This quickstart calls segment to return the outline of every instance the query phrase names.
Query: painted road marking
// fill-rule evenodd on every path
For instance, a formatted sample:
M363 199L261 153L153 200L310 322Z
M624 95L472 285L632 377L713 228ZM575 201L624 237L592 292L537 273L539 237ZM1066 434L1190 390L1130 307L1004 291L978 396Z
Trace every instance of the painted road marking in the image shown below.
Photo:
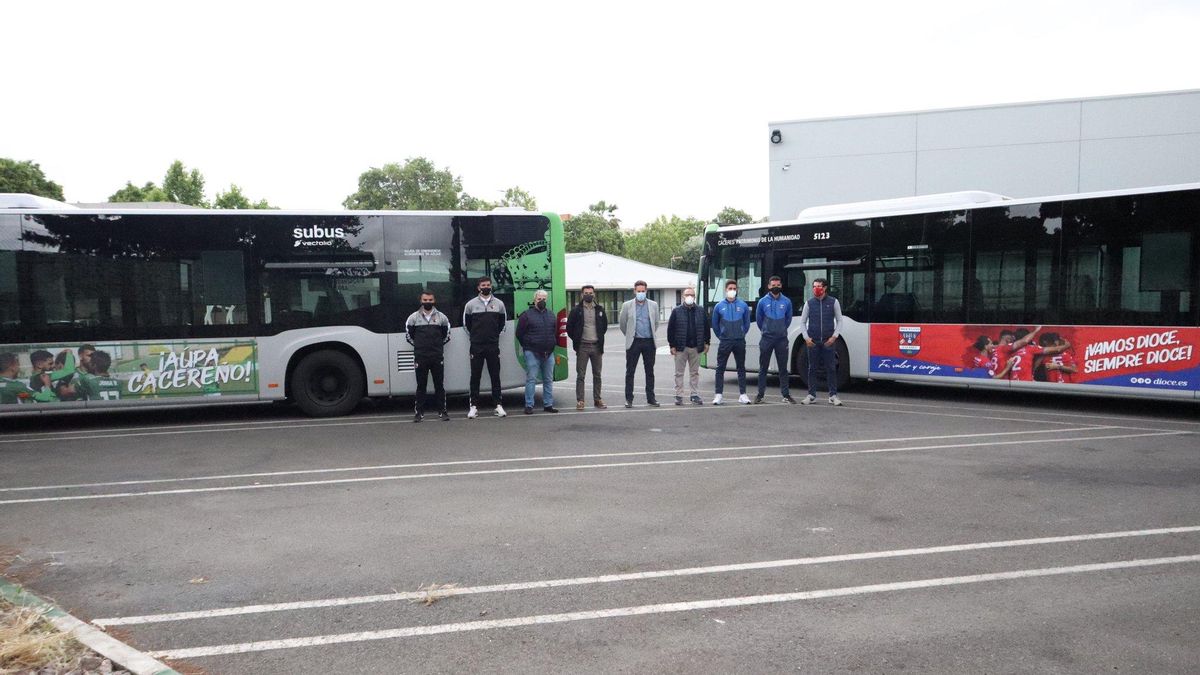
M0 505L79 501L136 497L223 492L279 488L436 478L619 468L627 467L804 458L829 456L893 453L897 452L976 447L1121 439L1193 434L1185 431L1159 432L1068 438L989 442L838 451L827 451L727 457L718 457L555 466L412 474L259 484L85 495L76 495L0 500Z
M901 437L764 445L715 447L667 450L617 452L448 461L434 462L361 466L251 473L101 482L0 488L0 493L7 492L37 491L203 481L257 478L328 473L353 472L468 465L616 457L733 451L871 443L905 442L962 438L981 438L999 436L1057 433L1114 429L1119 427L1088 426L1073 428L924 436Z
M538 625L554 624L578 621L696 611L872 594L1000 581L1181 564L1200 562L1200 554L1172 557L1130 560L927 579L797 592L689 601L499 619L316 636L166 650L151 652L152 656L169 659L182 659L327 645Z
M1200 526L1176 527L996 541L844 554L665 570L568 578L442 589L437 592L439 597L485 593L506 592L701 575L846 562L1018 547L1200 532ZM92 622L103 627L201 619L261 613L427 599L428 591L416 591L315 600L242 606L216 609L97 619Z

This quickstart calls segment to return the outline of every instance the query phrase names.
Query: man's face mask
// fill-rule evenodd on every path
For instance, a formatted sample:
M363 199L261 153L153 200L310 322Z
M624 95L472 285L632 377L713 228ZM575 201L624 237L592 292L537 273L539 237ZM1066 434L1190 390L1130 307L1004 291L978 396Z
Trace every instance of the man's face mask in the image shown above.
M730 289L726 291L726 298L730 300L734 300L737 296L737 289Z
M586 293L582 296L584 303L592 303L594 300L594 294L590 293Z
M770 287L769 290L772 295L779 296L781 293L781 286L776 285Z
M683 299L685 305L692 306L695 302L695 296L691 295L685 295Z
M546 305L546 301L543 299L538 299L535 303L536 307L540 310L545 309Z
M486 286L481 286L479 289L480 294L484 296L488 296L491 294L492 290L490 285Z
M640 302L645 301L647 295L645 291L637 291L635 294L636 299Z
M426 311L430 311L435 307L435 303L431 301L426 301L422 303L422 308Z
M814 296L818 298L823 298L826 293L826 287L819 285L814 285L813 290Z

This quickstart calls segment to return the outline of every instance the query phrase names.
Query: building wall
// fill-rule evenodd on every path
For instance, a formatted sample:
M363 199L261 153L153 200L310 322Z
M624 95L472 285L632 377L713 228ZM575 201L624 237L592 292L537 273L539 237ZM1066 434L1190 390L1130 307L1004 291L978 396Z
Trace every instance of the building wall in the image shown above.
M1200 181L1200 90L873 116L771 123L768 129L781 131L782 143L770 145L770 219L790 219L809 206L966 190L983 190L1020 198Z

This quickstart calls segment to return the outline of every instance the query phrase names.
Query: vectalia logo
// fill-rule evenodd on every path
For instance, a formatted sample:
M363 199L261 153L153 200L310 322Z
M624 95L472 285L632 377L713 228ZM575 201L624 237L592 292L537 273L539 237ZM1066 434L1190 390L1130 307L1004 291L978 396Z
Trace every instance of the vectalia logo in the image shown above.
M317 226L308 228L293 228L294 247L309 246L331 246L333 243L332 238L345 238L345 229L340 227L330 228Z

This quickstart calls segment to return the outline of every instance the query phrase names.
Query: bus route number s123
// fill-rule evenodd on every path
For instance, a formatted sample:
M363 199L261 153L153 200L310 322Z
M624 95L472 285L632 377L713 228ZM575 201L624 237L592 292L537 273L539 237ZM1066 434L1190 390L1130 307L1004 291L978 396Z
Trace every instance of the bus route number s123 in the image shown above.
M826 240L830 239L830 232L815 232L813 235L813 240Z

